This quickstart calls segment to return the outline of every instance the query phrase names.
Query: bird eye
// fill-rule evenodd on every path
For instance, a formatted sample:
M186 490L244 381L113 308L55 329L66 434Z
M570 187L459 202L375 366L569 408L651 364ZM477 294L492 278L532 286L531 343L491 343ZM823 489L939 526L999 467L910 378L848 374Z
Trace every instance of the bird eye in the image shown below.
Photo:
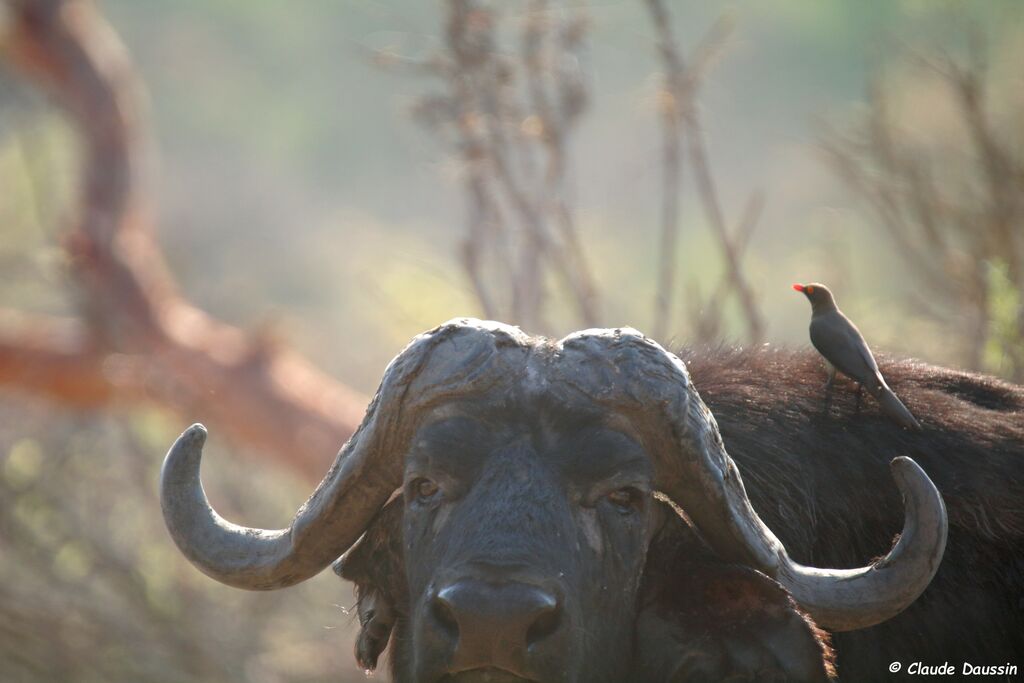
M807 286L806 288L806 292L809 294L813 294L814 290L814 287L812 286Z
M417 502L428 502L436 496L440 490L438 483L426 478L418 478L411 483L410 487L410 491Z
M610 492L604 496L620 514L630 514L638 510L642 504L642 494L638 489L631 487L624 487Z

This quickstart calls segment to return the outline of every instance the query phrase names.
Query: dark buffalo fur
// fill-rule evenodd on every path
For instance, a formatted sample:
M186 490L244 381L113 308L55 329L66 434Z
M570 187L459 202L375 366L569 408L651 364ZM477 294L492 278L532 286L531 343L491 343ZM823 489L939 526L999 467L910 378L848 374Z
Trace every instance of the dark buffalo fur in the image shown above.
M943 564L928 590L906 612L872 629L832 635L840 679L852 681L885 679L890 662L1017 664L1024 644L1024 389L997 380L904 360L878 359L883 375L923 425L923 433L905 431L886 418L869 398L856 413L853 385L840 382L829 414L824 413L823 386L826 376L817 353L761 349L742 351L717 349L682 353L698 390L715 415L729 453L737 461L753 505L798 561L815 566L852 567L887 552L902 523L902 506L887 465L894 456L908 455L921 465L943 493L949 516L949 539ZM636 680L825 680L833 671L828 639L806 618L777 584L755 571L719 562L678 518L670 513L668 522L650 546L636 626ZM362 632L356 645L360 664L372 668L392 633L401 633L406 604L400 536L401 503L398 499L383 512L362 542L348 554L339 573L357 584Z
M885 678L889 662L1001 664L1020 663L1024 650L1024 388L981 375L955 371L912 361L878 357L880 368L887 381L923 425L920 433L901 429L882 414L871 398L855 413L854 384L839 382L830 414L823 414L823 386L826 376L817 353L759 349L751 351L685 352L683 356L696 386L718 421L726 447L738 464L753 505L798 561L815 566L850 567L887 552L902 523L902 506L887 465L897 455L911 456L928 474L944 496L949 518L949 535L944 560L930 587L910 608L892 620L865 631L835 634L833 638L840 678L855 681Z
M667 521L651 545L639 599L640 607L636 622L634 683L728 681L828 681L835 674L829 636L816 627L776 582L749 568L721 563L673 510L665 505ZM402 508L400 499L388 505L359 544L335 567L340 576L357 584L358 612L361 629L354 648L357 661L362 668L374 669L391 636L408 633L409 606L404 574L400 527ZM392 672L408 670L407 664L392 660ZM391 646L392 655L402 656L401 649Z
M764 575L746 567L721 563L685 523L672 516L650 547L639 599L641 604L636 624L635 682L672 681L822 681L829 680L835 673L828 634L820 630L794 603L782 587Z

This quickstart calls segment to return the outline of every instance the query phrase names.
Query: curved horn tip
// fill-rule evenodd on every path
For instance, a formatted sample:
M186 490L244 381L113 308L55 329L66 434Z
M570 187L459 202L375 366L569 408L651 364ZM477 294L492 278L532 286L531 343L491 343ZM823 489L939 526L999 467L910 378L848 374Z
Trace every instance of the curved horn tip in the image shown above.
M185 430L179 438L179 440L187 438L187 439L198 442L196 445L203 445L209 432L202 423L198 423L193 424Z
M912 459L906 456L899 456L892 459L889 464L892 476L893 476L901 493L905 496L909 493L908 488L915 483L920 483L922 478L926 480L927 476L917 463Z
M202 456L202 449L207 438L208 432L204 425L200 423L194 423L181 434L175 441L165 457L161 473L161 480L162 484L166 483L171 475L172 470L177 469L179 465L192 465L184 469L191 470L197 468Z
M944 553L948 532L948 518L945 503L941 493L925 471L912 458L900 456L893 459L890 463L892 474L903 497L906 515L931 512L927 517L922 516L917 523L928 522L934 527L932 534L936 537L933 552L933 575Z
M895 475L900 476L906 476L909 474L919 472L923 474L923 471L917 463L911 458L907 456L897 456L890 461L890 467Z
M892 474L901 493L905 498L915 491L926 494L933 494L944 510L945 506L942 497L934 483L920 465L910 457L904 456L899 456L890 461L890 467Z

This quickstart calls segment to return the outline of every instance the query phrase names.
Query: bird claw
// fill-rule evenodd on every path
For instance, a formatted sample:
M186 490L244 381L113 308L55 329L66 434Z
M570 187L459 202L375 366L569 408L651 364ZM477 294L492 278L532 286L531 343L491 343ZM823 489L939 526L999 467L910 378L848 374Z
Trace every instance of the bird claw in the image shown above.
M824 412L826 415L830 412L833 395L833 383L831 379L823 385L824 395Z

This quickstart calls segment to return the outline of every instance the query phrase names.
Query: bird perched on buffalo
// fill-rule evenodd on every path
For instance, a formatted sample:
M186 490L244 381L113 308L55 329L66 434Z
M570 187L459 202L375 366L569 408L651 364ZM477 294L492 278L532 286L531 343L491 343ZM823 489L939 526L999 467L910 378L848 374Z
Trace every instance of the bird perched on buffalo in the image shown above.
M803 293L811 303L812 311L810 326L810 338L813 345L825 359L829 374L826 386L826 410L831 398L831 393L837 370L858 383L857 404L859 409L860 392L863 387L878 401L883 411L897 423L908 429L921 430L919 423L886 383L870 350L859 330L837 307L832 293L826 286L819 283L794 284L793 289Z

